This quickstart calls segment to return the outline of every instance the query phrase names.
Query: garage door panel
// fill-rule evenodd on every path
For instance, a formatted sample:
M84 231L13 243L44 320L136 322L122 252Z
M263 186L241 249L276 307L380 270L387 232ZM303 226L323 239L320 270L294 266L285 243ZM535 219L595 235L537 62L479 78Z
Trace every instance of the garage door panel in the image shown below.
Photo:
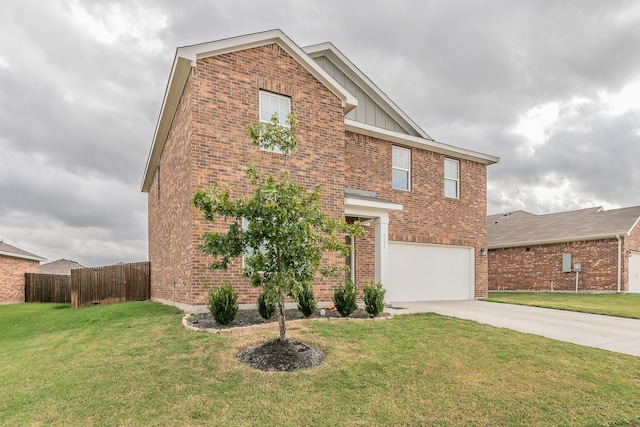
M632 252L629 261L629 293L640 293L640 253Z
M474 277L473 248L441 245L430 245L399 242L390 242L389 249L389 276L388 283L384 284L387 291L385 300L389 302L463 300L473 299L473 285Z

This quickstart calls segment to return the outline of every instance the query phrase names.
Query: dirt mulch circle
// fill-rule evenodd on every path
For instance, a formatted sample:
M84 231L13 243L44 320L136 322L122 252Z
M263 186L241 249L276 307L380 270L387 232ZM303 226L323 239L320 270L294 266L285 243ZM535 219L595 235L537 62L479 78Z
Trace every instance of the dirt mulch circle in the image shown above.
M319 365L324 362L326 355L320 350L297 340L289 339L281 341L279 337L243 351L237 354L236 358L241 362L246 364L257 370L264 371L292 372L312 368Z

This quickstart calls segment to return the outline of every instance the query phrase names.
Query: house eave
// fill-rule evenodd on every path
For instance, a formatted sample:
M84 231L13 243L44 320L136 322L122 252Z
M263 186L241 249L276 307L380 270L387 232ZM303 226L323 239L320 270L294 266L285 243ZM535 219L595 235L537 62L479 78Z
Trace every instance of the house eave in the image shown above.
M488 165L494 164L499 162L499 157L481 153L422 138L388 130L348 119L345 119L345 129L348 131L382 139L392 142L415 148L424 149L460 159L468 160Z
M487 249L497 249L523 247L538 246L544 245L566 243L584 241L615 239L616 236L623 237L627 237L629 234L625 232L621 232L617 233L612 233L595 235L579 236L563 238L527 241L523 241L503 244L489 244Z
M36 255L18 254L12 252L0 251L0 256L12 257L13 258L23 259L41 262L47 260L44 258L40 257Z

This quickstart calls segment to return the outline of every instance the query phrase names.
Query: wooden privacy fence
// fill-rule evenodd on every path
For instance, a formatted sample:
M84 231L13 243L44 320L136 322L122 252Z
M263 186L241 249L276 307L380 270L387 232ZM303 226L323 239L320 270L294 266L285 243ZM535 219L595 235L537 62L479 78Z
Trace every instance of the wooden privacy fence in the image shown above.
M145 300L150 298L150 262L141 262L140 263L120 264L103 267L77 269L71 270L71 302L72 308L86 307L98 304L108 304L120 302Z
M71 302L71 276L67 275L46 274L32 273L25 273L25 302L63 303L67 303Z

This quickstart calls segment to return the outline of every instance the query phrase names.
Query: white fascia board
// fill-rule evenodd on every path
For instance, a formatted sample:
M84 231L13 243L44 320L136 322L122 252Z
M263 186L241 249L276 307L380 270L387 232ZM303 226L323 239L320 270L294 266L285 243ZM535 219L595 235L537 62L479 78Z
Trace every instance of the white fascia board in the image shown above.
M453 146L435 141L396 132L377 127L352 120L345 119L345 130L366 135L411 147L432 151L456 158L469 160L489 165L497 163L501 160L497 157Z
M148 192L152 181L171 127L172 122L186 84L192 65L191 61L176 54L169 79L155 131L153 140L146 165L141 188L141 192Z
M190 59L194 62L200 59L232 52L254 48L275 43L281 47L301 65L341 100L346 114L358 105L357 99L339 84L298 46L281 31L276 29L268 31L206 43L184 47L178 49L178 55Z
M5 256L15 258L30 260L41 262L42 261L46 261L46 259L35 255L18 254L11 252L0 251L0 256Z
M334 64L350 78L369 96L381 107L387 105L390 110L386 109L384 110L404 127L408 127L426 139L432 140L432 138L423 130L398 106L341 52L330 42L319 44L306 47L302 49L313 58L321 56L325 56L331 60Z
M403 205L394 203L379 201L366 200L355 198L346 197L344 202L346 214L365 216L375 216L376 213L392 211L392 210L399 211L403 210Z
M537 246L572 242L587 241L595 240L614 239L618 236L623 237L627 237L626 233L622 232L620 233L608 234L600 235L580 236L565 238L543 240L518 242L506 244L500 244L488 245L488 249L492 249L511 248L520 247Z
M634 229L640 222L640 217L638 217L634 223L628 231L627 230L626 236L630 236Z

